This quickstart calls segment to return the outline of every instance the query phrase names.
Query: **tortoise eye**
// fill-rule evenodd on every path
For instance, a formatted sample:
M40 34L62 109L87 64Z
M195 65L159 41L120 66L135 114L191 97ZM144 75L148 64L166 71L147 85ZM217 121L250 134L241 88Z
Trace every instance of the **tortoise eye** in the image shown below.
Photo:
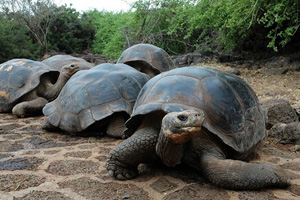
M187 121L188 117L184 115L179 115L177 118L182 121Z

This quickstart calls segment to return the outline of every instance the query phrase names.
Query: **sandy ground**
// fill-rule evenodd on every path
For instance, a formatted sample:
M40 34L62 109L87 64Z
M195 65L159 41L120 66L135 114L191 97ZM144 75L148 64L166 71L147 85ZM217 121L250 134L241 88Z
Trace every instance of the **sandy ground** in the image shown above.
M128 181L118 181L108 176L105 166L105 159L110 150L122 140L105 137L81 137L60 133L52 133L44 131L40 127L45 117L34 117L19 119L10 114L0 114L0 199L6 200L19 199L73 199L77 200L94 199L152 199L156 200L195 199L228 199L233 200L256 199L278 199L295 200L300 199L300 151L294 151L288 150L295 145L282 145L269 138L265 138L256 149L254 159L250 162L264 162L282 166L287 172L291 179L292 185L285 189L269 189L258 191L233 191L216 188L204 179L200 173L184 165L173 168L169 168L161 166L140 166L141 174L138 178ZM277 97L288 99L293 106L300 105L300 72L288 72L284 74L271 75L262 69L257 70L239 69L242 77L253 87L260 100ZM230 68L214 64L210 66L225 70L233 70Z

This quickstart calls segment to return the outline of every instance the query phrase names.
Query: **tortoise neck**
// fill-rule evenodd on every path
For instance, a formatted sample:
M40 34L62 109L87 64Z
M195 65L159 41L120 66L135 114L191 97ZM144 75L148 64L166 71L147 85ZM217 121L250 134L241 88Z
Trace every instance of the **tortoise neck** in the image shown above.
M48 81L43 85L45 86L44 89L46 91L42 91L44 94L44 96L49 102L53 100L57 97L64 86L69 79L71 77L66 76L64 73L60 73L60 74L55 84L53 84L49 81Z
M156 147L156 152L159 157L160 157L164 164L170 167L173 167L181 162L185 148L185 145L183 144L178 144L174 142L171 138L166 135L168 134L164 132L163 129L161 129L159 134L158 141Z

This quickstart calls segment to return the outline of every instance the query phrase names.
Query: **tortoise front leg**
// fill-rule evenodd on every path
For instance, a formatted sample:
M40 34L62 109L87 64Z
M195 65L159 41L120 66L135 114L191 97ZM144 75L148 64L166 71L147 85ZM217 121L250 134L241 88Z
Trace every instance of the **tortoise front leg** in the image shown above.
M137 176L138 174L137 166L141 163L153 163L158 157L155 152L155 148L157 141L158 135L158 131L150 127L148 128L141 129L136 132L130 137L115 147L110 153L106 162L106 167L109 172L109 175L118 179L123 180L131 179Z
M13 107L12 112L12 113L18 117L23 117L35 115L43 113L42 112L43 107L48 103L48 99L47 101L46 99L41 97L38 97L30 101L25 101L18 104Z
M124 132L126 128L125 123L128 118L129 118L126 114L122 113L116 113L114 114L108 118L108 123L106 131L107 135L112 137L119 138L125 138L124 133Z
M236 160L223 159L217 158L211 155L203 155L201 161L201 166L203 173L209 181L216 185L220 187L229 189L246 190L253 190L271 187L286 187L290 185L290 181L287 175L284 170L280 167L275 166L270 164L258 163L249 163Z

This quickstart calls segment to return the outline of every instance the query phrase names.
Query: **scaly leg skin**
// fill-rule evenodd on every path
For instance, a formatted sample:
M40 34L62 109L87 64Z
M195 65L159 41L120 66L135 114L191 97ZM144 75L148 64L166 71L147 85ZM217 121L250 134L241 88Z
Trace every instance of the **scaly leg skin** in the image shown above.
M106 162L106 167L109 172L109 175L116 178L120 180L125 180L135 178L138 174L137 166L141 163L153 163L158 157L155 152L155 148L157 141L158 136L158 132L152 128L147 128L141 129L136 132L130 137L115 147L110 153Z
M12 112L12 113L18 117L25 117L39 114L43 113L42 112L43 107L49 102L45 99L46 98L38 97L36 99L29 101L25 101L18 104L13 107Z
M110 118L109 122L107 126L107 130L106 131L107 135L116 138L125 138L124 133L124 132L126 128L125 123L126 121L125 116L120 115L116 115L111 118Z
M209 155L203 155L201 162L203 173L209 181L218 186L224 188L228 189L243 190L255 190L264 188L275 187L286 187L290 185L290 181L286 173L281 167L277 167L273 165L260 163L249 163L236 160L222 159Z

